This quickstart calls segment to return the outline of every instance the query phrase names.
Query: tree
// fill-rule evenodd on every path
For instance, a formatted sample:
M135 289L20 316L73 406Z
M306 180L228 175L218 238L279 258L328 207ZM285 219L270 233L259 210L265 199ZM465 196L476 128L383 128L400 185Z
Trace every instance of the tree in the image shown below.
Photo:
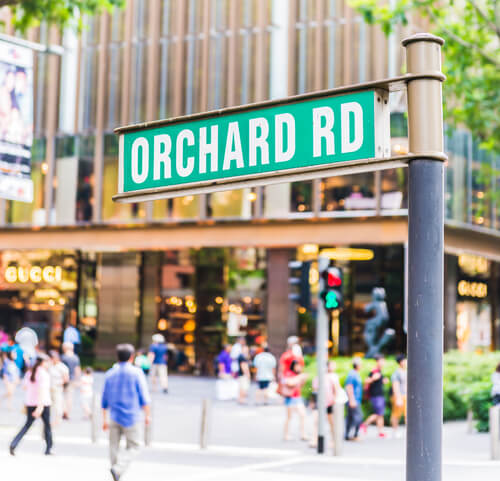
M500 103L500 2L496 0L398 0L383 4L378 0L351 0L350 4L362 15L367 23L380 25L386 35L390 34L399 25L409 25L411 15L428 18L433 33L445 39L443 69L447 79L444 84L445 106L445 122L453 127L464 126L481 142L481 147L500 154L500 125L499 121Z
M82 27L82 15L94 15L106 10L110 10L115 7L122 7L125 0L0 0L0 7L8 6L12 9L14 27L21 32L25 32L29 27L39 25L43 20L48 23L57 25L62 28L72 24Z

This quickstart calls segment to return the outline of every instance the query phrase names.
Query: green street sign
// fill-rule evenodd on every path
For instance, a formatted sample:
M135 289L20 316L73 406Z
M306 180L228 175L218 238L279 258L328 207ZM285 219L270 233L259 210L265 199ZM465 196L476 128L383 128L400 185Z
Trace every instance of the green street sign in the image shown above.
M328 175L330 170L347 167L349 172L375 169L370 161L389 157L389 114L386 91L372 89L340 95L310 95L179 118L120 128L116 131L119 136L119 192L115 200L132 202L222 190L313 178Z

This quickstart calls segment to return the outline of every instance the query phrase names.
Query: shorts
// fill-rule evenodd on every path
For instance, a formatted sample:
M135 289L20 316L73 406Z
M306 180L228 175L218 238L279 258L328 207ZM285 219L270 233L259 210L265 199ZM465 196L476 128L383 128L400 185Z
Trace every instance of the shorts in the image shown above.
M290 407L296 407L302 405L303 405L303 401L301 397L285 397L285 406Z
M250 386L250 380L245 376L240 376L237 378L238 382L238 386L240 391L242 391L246 392L249 390Z
M312 393L311 398L312 404L313 404L312 408L313 410L317 410L317 393ZM331 406L327 406L326 410L327 414L333 414L333 405L329 405Z
M393 396L391 399L392 408L391 415L392 418L400 419L404 415L406 419L406 396L402 396L402 398L403 402L401 406L397 406L395 397Z
M272 381L266 380L259 380L258 383L258 387L260 390L264 390L268 389L271 382Z
M376 415L383 416L385 412L385 400L384 396L376 396L370 398L370 401L372 405L373 410Z

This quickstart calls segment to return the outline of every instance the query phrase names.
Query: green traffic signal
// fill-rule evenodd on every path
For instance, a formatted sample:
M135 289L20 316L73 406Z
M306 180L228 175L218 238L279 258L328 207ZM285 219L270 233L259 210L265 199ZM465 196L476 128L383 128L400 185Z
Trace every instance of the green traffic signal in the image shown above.
M325 307L328 309L335 309L339 307L339 303L338 301L336 292L332 291L328 291L326 294L325 303Z

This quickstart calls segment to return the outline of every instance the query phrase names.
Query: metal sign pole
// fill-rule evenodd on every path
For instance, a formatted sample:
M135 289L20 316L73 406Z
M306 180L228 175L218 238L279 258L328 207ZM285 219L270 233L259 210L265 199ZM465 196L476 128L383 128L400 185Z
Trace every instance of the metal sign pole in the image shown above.
M328 355L328 349L327 345L328 339L328 313L325 308L323 301L318 298L316 326L316 354L318 385L317 398L318 420L318 433L317 452L322 455L325 451L325 443L326 425L327 421L326 416L326 367ZM330 261L329 257L319 256L318 261L318 271L322 272L328 268ZM324 280L320 278L320 293L324 288Z
M409 169L409 246L408 400L407 455L406 481L440 481L442 477L443 332L444 204L444 165L434 154L443 152L443 123L441 81L435 77L408 81L408 115L410 152L422 156L411 161ZM407 53L407 69L410 74L441 74L441 46L444 40L428 34L417 34L402 41Z

